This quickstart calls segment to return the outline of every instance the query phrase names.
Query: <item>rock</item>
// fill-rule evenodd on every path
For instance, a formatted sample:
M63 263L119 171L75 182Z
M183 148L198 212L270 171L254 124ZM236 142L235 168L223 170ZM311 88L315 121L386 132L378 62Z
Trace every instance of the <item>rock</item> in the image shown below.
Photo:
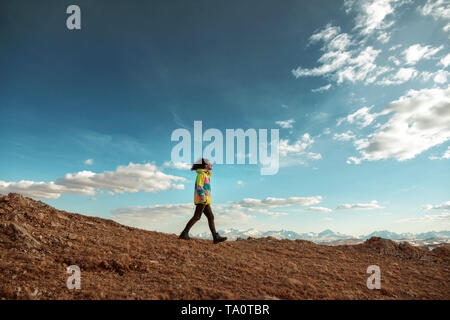
M40 242L35 239L26 228L25 226L21 226L13 222L8 223L10 224L4 225L6 224L0 225L0 226L4 231L13 241L22 243L28 247L38 247L40 246Z
M371 237L370 239L366 240L363 244L365 247L373 249L377 251L382 254L386 254L395 255L398 251L398 246L394 241L378 237Z

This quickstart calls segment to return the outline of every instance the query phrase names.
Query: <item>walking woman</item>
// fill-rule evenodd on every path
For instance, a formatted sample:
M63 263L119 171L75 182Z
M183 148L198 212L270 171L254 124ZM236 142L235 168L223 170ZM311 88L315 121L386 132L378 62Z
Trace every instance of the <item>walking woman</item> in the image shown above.
M211 171L213 167L209 160L202 158L191 166L191 171L196 171L197 175L194 194L194 203L196 206L194 215L188 222L185 228L180 235L178 239L190 240L189 231L196 222L200 220L202 213L204 213L207 217L210 230L213 236L213 240L214 244L225 241L227 237L222 237L216 232L213 213L211 209L211 188L210 183Z

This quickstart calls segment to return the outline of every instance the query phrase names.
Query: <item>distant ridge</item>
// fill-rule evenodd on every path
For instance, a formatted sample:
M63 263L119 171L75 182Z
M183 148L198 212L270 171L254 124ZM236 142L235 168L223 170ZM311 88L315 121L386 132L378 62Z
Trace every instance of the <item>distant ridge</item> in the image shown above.
M246 239L250 237L254 238L273 237L277 239L283 239L296 240L294 239L308 240L313 242L322 244L327 243L332 244L336 242L341 244L345 240L350 243L359 243L372 237L378 237L398 241L402 240L419 245L428 245L440 243L450 243L450 231L432 231L424 233L412 234L414 233L397 233L386 230L376 231L369 234L356 237L344 234L327 229L319 233L310 232L308 233L297 233L293 231L284 230L274 231L259 231L253 228L244 230L241 230L232 228L230 229L222 230L218 231L232 240L239 238ZM196 235L196 237L203 239L209 239L212 235L208 232L204 232Z

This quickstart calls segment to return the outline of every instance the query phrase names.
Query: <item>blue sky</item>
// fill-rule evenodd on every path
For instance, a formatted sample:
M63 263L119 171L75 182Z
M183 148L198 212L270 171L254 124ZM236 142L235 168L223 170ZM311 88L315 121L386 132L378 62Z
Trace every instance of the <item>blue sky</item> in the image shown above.
M399 232L419 232L450 229L449 203L450 113L449 65L450 7L441 0L408 1L404 0L348 1L258 1L149 1L76 1L81 9L81 30L67 30L67 1L12 1L1 4L0 99L0 193L17 192L43 201L59 209L113 219L126 224L157 231L178 233L192 214L194 173L168 165L172 148L171 133L178 128L193 130L194 120L202 120L204 129L280 128L280 171L274 176L261 176L258 165L215 165L212 179L213 205L218 229L230 228L285 229L301 232L331 230L358 235L382 229ZM195 233L207 230L207 222L202 220L190 231Z

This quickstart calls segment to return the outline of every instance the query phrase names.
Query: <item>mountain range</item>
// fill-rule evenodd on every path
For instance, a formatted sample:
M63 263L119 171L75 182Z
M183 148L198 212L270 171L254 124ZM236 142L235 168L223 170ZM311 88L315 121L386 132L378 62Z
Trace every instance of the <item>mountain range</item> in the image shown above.
M359 243L372 237L378 237L398 241L406 241L419 244L429 244L446 242L450 242L450 231L433 231L415 234L411 233L397 233L386 230L378 231L373 232L367 235L362 235L357 237L336 232L328 229L318 233L311 232L307 233L297 233L293 231L284 230L274 231L261 231L254 229L241 230L230 228L232 229L221 230L218 232L222 235L227 237L231 240L235 240L238 238L246 239L250 237L253 238L257 238L272 237L278 239L286 239L293 240L297 239L308 240L317 243L327 243L331 244L336 243ZM210 232L204 232L196 235L195 237L203 239L207 239L211 237Z

